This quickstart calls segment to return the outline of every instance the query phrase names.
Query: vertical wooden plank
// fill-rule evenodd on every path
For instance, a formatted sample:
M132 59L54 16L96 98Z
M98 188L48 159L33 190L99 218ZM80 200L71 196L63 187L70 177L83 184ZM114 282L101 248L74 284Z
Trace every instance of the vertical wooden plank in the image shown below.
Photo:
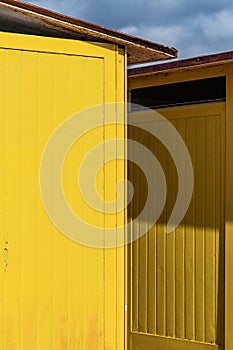
M5 327L5 349L13 349L16 343L21 349L22 330L21 315L22 306L21 291L21 270L22 260L21 249L22 237L21 216L22 194L22 175L21 171L22 143L22 102L20 88L22 80L21 64L22 60L20 52L12 52L9 50L5 51L7 63L6 66L6 89L5 93L6 111L6 139L7 141L5 158L6 156L6 186L7 190L6 211L6 228L8 236L8 266L6 279L5 298L5 308L6 312Z
M139 326L138 322L139 312L138 310L139 306L139 240L135 239L132 245L132 291L132 331L139 331ZM136 166L132 176L134 188L134 193L132 213L132 220L138 216L140 202L139 199L139 188L140 184L139 177L139 172ZM132 226L133 237L138 237L139 223L137 218L133 223ZM132 132L133 134L133 140L139 141L139 131L137 128L133 128ZM132 153L136 163L138 159L138 154L134 150Z
M156 230L154 225L149 231L148 234L148 302L147 311L148 329L148 333L152 334L156 334Z
M157 288L156 292L157 296L156 305L157 312L156 316L157 332L158 335L166 335L166 283L167 278L166 273L167 266L166 257L166 248L167 250L166 241L166 225L165 225L167 218L166 213L166 209L164 209L157 223L157 240L156 245L157 249L156 260L156 279L157 277L156 284ZM158 159L166 175L166 151L163 145L162 146L159 142L158 147ZM162 124L164 122L158 122L158 134L160 128L163 127Z
M208 180L205 185L205 248L206 246L205 255L205 284L206 288L205 299L205 340L210 343L216 342L216 269L215 265L216 261L216 234L215 230L216 226L215 217L216 217L215 208L215 203L217 199L216 194L216 187L220 184L216 184L215 170L221 168L219 159L215 151L215 139L221 136L218 129L216 131L216 118L220 117L210 117L206 119L206 133L205 137L206 141L206 151L205 168L208 175Z
M139 283L138 308L138 323L139 331L146 333L147 331L147 272L148 274L147 267L147 232L145 232L143 236L141 236L138 243L139 247L138 259L139 278L138 285ZM145 182L146 180L142 173L140 173L139 178L139 202L140 212L142 211L145 198L147 192L146 188L147 184ZM148 226L148 211L144 217L140 219L139 225L141 234ZM139 129L139 142L147 148L147 134L143 130ZM142 160L139 156L139 164L142 164ZM144 123L141 127L143 128Z
M133 242L133 233L134 235L133 226L133 211L136 204L135 198L133 197L128 207L127 214L127 220L130 224L130 232L126 233L130 236L131 242L128 247L127 256L128 273L127 280L127 285L126 289L128 290L128 309L129 313L128 314L127 345L131 350L131 338L130 334L134 328L134 317L135 319L134 313L135 307L133 289L135 276L134 271L134 262L135 246L135 242ZM127 161L127 178L133 187L133 190L135 187L134 180L134 176L133 165L130 161ZM133 128L127 125L127 140L131 140L133 137ZM127 154L132 153L133 155L133 151L130 147L129 141L127 143ZM127 199L128 197L128 188L127 190ZM134 191L134 196L135 196L135 189Z
M205 293L205 282L204 278L205 256L205 226L205 209L204 205L205 197L205 187L206 183L205 170L205 157L206 153L205 146L205 119L202 117L196 119L196 152L195 173L196 183L195 181L196 201L196 205L195 209L196 215L195 223L196 233L196 287L196 294L196 339L200 341L205 341L205 311L204 307Z
M177 236L175 231L166 234L167 245L166 250L167 269L166 274L166 310L167 326L166 335L171 337L175 337L176 319L176 289L176 263L177 265L176 256L176 246ZM177 190L176 175L176 171L174 161L171 157L170 153L167 152L166 163L166 173L165 173L167 184L167 190L166 213L167 220L168 220L174 207ZM171 141L174 148L176 142L174 134ZM174 121L168 121L170 122L174 124ZM183 254L180 251L179 254Z
M37 188L38 180L38 152L37 148L38 138L38 84L38 55L31 53L27 53L21 52L22 60L21 72L22 76L22 84L20 87L22 99L22 151L21 149L22 199L21 205L22 211L22 241L21 245L22 253L22 275L21 279L22 283L22 314L21 318L22 328L22 334L21 345L23 349L36 349L37 345L37 261L37 254L38 250L37 246L38 228L38 192ZM27 333L30 328L30 334ZM27 83L31 81L30 85Z
M126 291L126 283L127 279L126 272L126 258L127 247L119 247L116 251L116 264L117 268L116 275L117 294L116 307L116 311L118 316L116 319L116 350L124 349L127 340L126 335L122 330L127 324L128 306ZM117 138L127 139L127 134L126 124L127 118L127 107L122 104L127 101L127 77L126 73L127 69L127 57L124 49L118 47L116 51L116 101L122 103L117 109L117 121L123 124L121 124L116 126L116 132ZM126 156L127 152L124 140L118 146L116 152L116 158L118 159L124 157L124 160L117 161L116 168L116 183L123 179L127 179L127 169ZM126 209L119 211L119 207L117 207L116 224L118 228L125 225L127 222L126 193L124 193L122 205ZM123 227L122 231L123 231L125 235L128 233Z
M185 338L190 340L195 339L195 335L196 325L195 321L196 293L196 285L195 281L196 267L196 256L195 219L195 215L196 179L196 175L194 178L194 189L191 202L186 215L185 243L185 301L186 299L185 308ZM190 118L186 123L186 137L185 141L192 160L193 166L195 166L196 162L196 146L195 148L196 140L196 118Z
M91 348L95 346L97 349L101 349L104 345L107 330L106 329L105 308L104 299L108 298L105 283L105 261L106 263L104 249L84 247L84 293L86 302L84 304L84 337L83 348ZM94 106L104 102L104 62L98 62L96 59L86 58L85 63L84 74L87 78L85 82L84 96L85 106ZM91 134L84 138L83 144L84 156L97 144L104 141L105 137L103 133L103 128L100 128L94 132L93 140ZM103 214L99 215L94 210L90 216L88 206L84 206L84 220L90 223L90 219L93 220L92 224L102 226L103 228L105 223ZM104 188L105 184L104 171L104 167L101 170L101 176L96 183L98 190L101 191L102 196L104 196ZM102 162L104 162L104 147L99 156ZM108 312L115 310L114 304L110 306L108 303ZM86 178L86 186L88 186L89 178ZM85 227L84 234L88 234L88 230ZM112 320L109 320L108 326L112 324ZM115 291L113 291L113 299L114 301ZM103 84L99 84L99 81L103 81ZM97 78L93 80L93 75ZM115 271L113 270L113 276ZM114 289L114 283L112 287Z
M156 284L157 280L156 275L156 259L157 249L156 244L157 228L156 224L148 231L148 317L148 333L156 334L156 318L157 311L156 306L157 292L156 294L157 288ZM148 146L153 153L156 158L158 157L157 151L158 147L158 142L150 139L150 143ZM151 123L150 127L152 131L156 134L157 127L157 123ZM153 213L156 209L156 203L154 203L155 207L149 208L151 215L153 215ZM155 182L157 178L157 173L154 174Z
M107 348L111 346L115 350L116 348L116 343L117 335L116 333L117 321L115 316L117 313L117 248L113 247L104 251L104 258L105 266L104 264L105 297L104 301L105 307L105 320L106 324L105 329L105 347ZM103 177L104 175L104 198L106 201L111 200L116 201L117 194L116 190L117 180L117 162L115 158L110 164L105 164L103 168L104 172ZM105 140L111 139L116 140L117 134L116 124L111 126L104 126L105 134L104 136ZM110 227L117 228L117 218L116 214L112 215L107 213L104 220L103 227ZM117 146L115 142L111 149L111 154L117 156ZM117 243L117 235L113 239L114 242ZM105 148L105 155L110 149ZM115 209L117 212L116 202L115 204ZM111 307L111 315L109 311ZM115 114L115 119L117 116ZM102 209L105 211L105 208Z
M116 332L117 326L116 316L117 310L117 256L116 247L104 250L104 283L105 297L104 301L105 313L105 326L104 345L107 349L111 346L114 350L116 349L116 342L117 336ZM103 199L116 201L117 168L117 162L115 158L110 164L105 164L103 167ZM114 49L114 66L109 66L108 63L105 67L107 75L105 78L104 84L108 87L109 86L108 75L112 74L112 76L114 87L114 91L106 91L104 86L103 92L104 96L104 102L108 103L112 93L114 93L114 98L116 98L116 88L117 80L115 68L116 62L116 52ZM103 141L106 141L110 139L116 140L117 134L117 130L116 125L103 125ZM106 214L104 218L103 227L110 227L117 228L117 215ZM113 146L111 148L111 154L117 156L117 145L115 141ZM104 147L103 160L105 163L106 157L110 150L108 147ZM117 119L117 111L115 108L114 115L114 119ZM115 235L114 241L117 242L117 238ZM105 205L103 208L103 213L105 210ZM115 205L115 210L117 210L116 203Z
M176 229L176 248L175 259L176 263L175 270L176 268L175 279L176 306L176 316L175 320L176 328L176 337L181 338L185 338L185 305L186 303L184 290L186 281L185 276L184 268L185 264L185 253L186 247L185 243L186 237L186 222L187 221L183 220ZM176 127L185 144L188 137L186 133L186 123L185 119L176 119ZM185 158L182 163L185 170ZM179 191L179 183L178 185L177 191ZM183 155L176 155L180 157Z
M73 350L83 349L84 331L84 327L83 325L85 297L84 290L84 247L77 243L70 241L69 244L69 267L68 286L69 298L68 302L69 312L69 349L75 349ZM84 86L80 84L77 84L77 81L83 81L85 85L85 60L82 58L73 57L71 56L69 60L68 85L68 105L69 115L71 116L78 112L78 110L85 108L84 91ZM84 152L83 147L83 143L79 142L78 149L73 157L73 162L70 162L67 171L68 171L67 178L67 195L68 201L70 204L70 199L74 191L73 187L74 179L77 175L77 167ZM76 181L75 184L77 186Z
M68 273L67 266L68 258L68 239L54 227L53 234L53 291L52 295L53 301L53 345L54 349L68 348L67 330L68 330ZM53 84L53 93L54 93L52 102L54 106L54 117L55 127L59 125L67 116L67 92L68 86L67 81L68 71L67 62L68 58L64 55L64 56L57 55L52 58L54 67L54 74L55 78Z
M226 271L225 260L225 198L226 192L225 183L225 173L226 161L225 157L226 147L226 105L224 104L221 109L220 118L217 118L216 123L216 127L219 132L219 137L216 138L215 146L216 158L220 160L220 168L216 168L215 174L216 182L216 199L220 198L220 200L216 200L215 205L215 211L216 215L215 218L216 226L215 231L216 263L215 267L216 281L216 320L217 324L216 335L216 343L223 347L224 346L225 328L224 318L225 316L225 278Z
M38 195L38 223L37 227L38 231L37 244L38 249L37 256L37 265L38 263L37 279L37 348L47 349L48 348L53 349L53 309L54 305L53 300L53 255L54 251L53 242L53 237L54 231L53 226ZM38 86L39 93L38 98L38 164L42 156L42 153L50 135L56 126L55 121L53 100L54 102L54 93L53 84L55 77L55 68L50 55L38 53L38 63L39 67ZM38 165L38 173L39 171L39 163Z
M5 336L5 282L6 274L8 266L8 236L6 226L6 198L7 194L6 185L6 159L5 155L6 149L6 135L5 137L6 129L6 116L5 112L6 88L6 56L4 50L0 49L0 64L1 68L0 81L0 85L2 88L2 92L0 95L0 166L2 170L0 173L0 252L1 250L0 259L0 281L1 279L0 288L0 333L2 336L0 342L0 348L4 350Z
M225 349L230 350L232 346L233 342L233 315L232 311L233 305L233 283L232 279L233 271L233 257L232 253L233 239L233 194L233 185L232 187L233 171L232 157L233 141L232 133L233 127L233 121L232 117L233 113L233 106L232 102L233 90L233 79L232 68L227 72L226 93L226 162L226 173L225 177L226 185L225 212L225 267L226 265L225 287Z

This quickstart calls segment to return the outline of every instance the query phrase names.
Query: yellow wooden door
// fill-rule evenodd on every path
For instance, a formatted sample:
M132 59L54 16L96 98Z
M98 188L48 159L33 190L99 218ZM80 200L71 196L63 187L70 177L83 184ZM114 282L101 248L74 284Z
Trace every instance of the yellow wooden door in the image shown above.
M158 129L163 122L141 119L140 129L129 128L129 137L143 144L153 152L162 166L167 182L167 194L166 203L157 223L142 237L134 242L129 249L129 278L128 282L130 313L129 317L128 348L132 350L196 350L223 349L224 291L224 196L225 104L221 103L178 108L162 109L157 112L169 120L182 137L191 156L194 176L194 185L192 199L186 214L177 228L172 233L166 233L166 224L173 209L179 188L177 173L174 161L165 146L144 131L145 125L150 125L150 130ZM144 222L135 219L142 208L145 203L145 195L148 190L144 174L135 167L129 164L128 175L135 187L135 196L128 213L131 219L135 220L131 230L138 230ZM176 138L173 145L176 149Z
M0 33L0 160L1 164L0 187L0 252L0 350L7 350L47 350L63 350L124 349L124 253L123 248L104 249L87 247L71 240L61 233L50 220L43 205L39 188L39 176L41 157L49 138L58 126L75 113L90 106L118 101L124 102L125 66L125 55L123 50L114 45L97 44L79 41ZM84 218L95 220L96 212L89 208L87 213L75 193L76 175L79 159L98 143L104 142L107 137L124 136L124 128L119 126L105 130L103 114L101 117L104 125L83 136L78 148L74 145L73 161L76 155L77 164L71 163L68 158L63 181L64 189L73 206L72 210L83 208ZM105 188L106 181L110 179L110 184L119 177L124 176L124 166L116 164L111 166L111 173L98 176L98 183L101 189ZM123 217L111 215L115 227ZM96 218L100 225L104 225L104 214ZM124 114L116 112L116 119L124 121ZM104 158L104 148L99 154L100 159Z

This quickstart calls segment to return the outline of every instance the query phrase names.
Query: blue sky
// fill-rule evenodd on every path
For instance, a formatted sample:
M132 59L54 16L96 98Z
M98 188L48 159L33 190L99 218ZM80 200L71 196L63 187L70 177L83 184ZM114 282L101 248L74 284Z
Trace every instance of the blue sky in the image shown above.
M176 47L179 51L179 58L191 57L201 55L233 50L233 0L97 0L33 0L28 2L68 15L82 19L151 40L160 43Z

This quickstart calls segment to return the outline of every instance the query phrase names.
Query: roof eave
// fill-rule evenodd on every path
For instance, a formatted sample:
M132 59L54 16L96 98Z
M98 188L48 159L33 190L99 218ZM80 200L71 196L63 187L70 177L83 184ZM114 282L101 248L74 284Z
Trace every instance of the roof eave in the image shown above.
M177 49L169 47L119 32L94 24L71 17L70 17L48 10L26 3L14 0L4 0L0 2L0 11L4 9L10 11L11 15L14 14L14 20L17 21L23 20L25 24L33 24L38 27L38 33L44 28L49 28L55 32L59 38L59 34L64 38L64 32L66 33L66 37L75 38L78 34L81 35L86 36L87 40L94 40L114 43L126 47L128 55L128 64L131 65L158 61L177 57Z
M201 67L215 66L229 63L233 62L233 51L228 51L230 52L226 52L196 57L164 63L151 65L146 67L130 68L128 70L128 77L145 76L158 74L165 73L171 71L186 70Z

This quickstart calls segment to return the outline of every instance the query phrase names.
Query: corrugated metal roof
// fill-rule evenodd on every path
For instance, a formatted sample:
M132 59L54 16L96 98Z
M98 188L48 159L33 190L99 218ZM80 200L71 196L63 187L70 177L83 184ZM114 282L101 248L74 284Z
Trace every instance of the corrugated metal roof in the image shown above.
M70 17L45 9L26 3L14 0L5 0L0 2L0 30L5 31L27 34L49 36L74 39L115 43L116 44L127 47L128 59L128 64L130 65L155 61L174 58L178 57L176 49L126 34L84 21L71 17Z
M187 59L170 62L159 64L150 65L145 67L141 67L128 69L128 76L130 77L142 75L150 75L170 70L186 69L191 68L196 66L207 65L215 65L229 62L233 61L233 51L228 51L230 52L225 52L221 53L195 57Z

